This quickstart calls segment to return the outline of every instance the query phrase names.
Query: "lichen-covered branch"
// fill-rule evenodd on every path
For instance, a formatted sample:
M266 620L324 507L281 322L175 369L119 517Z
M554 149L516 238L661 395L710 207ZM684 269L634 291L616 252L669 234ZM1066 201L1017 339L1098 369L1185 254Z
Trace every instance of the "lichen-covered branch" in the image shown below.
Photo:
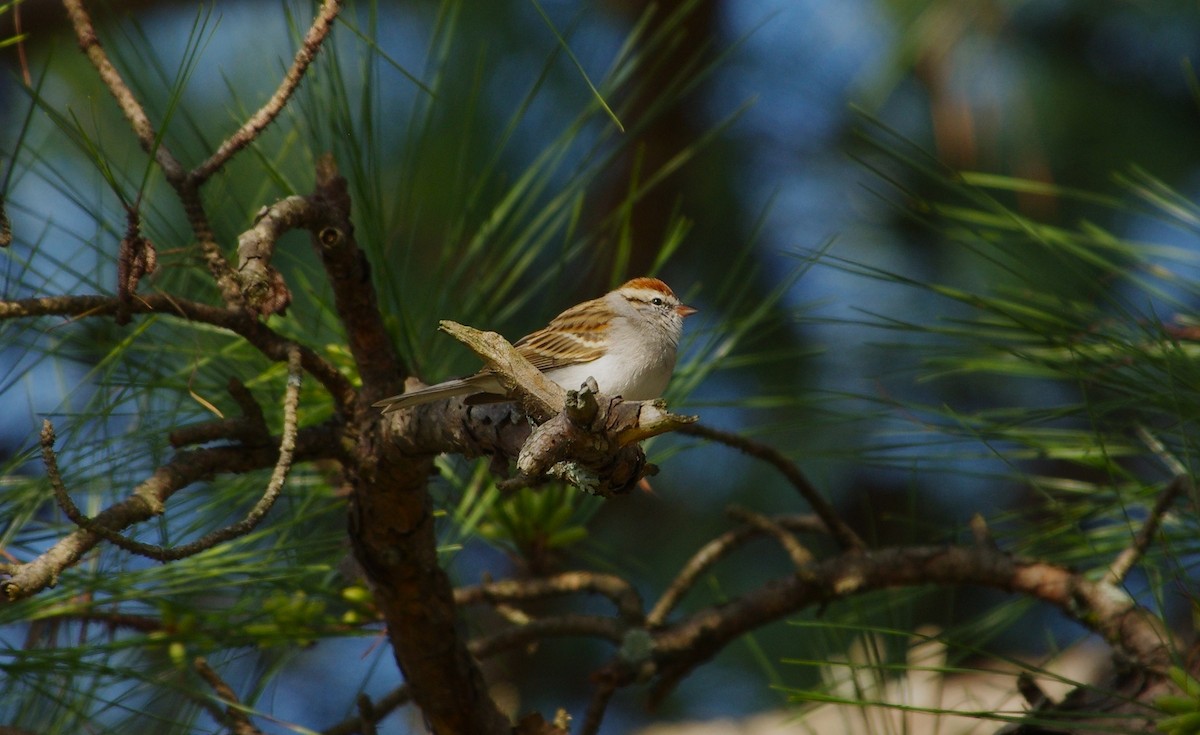
M239 235L237 273L248 306L257 313L264 316L284 312L291 301L291 294L279 271L272 266L271 262L277 242L281 236L292 229L308 227L315 219L313 208L306 197L296 195L288 197L264 208L259 212L252 227Z

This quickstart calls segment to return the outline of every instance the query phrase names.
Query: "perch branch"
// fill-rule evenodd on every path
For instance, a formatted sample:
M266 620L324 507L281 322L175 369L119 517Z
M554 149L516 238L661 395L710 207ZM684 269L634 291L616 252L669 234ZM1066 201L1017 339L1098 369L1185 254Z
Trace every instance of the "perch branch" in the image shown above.
M496 333L479 331L451 321L442 321L439 327L464 343L481 358L537 425L521 447L516 461L517 475L499 484L503 491L543 483L549 476L562 479L592 494L607 496L627 491L650 470L637 441L673 430L693 422L694 418L670 414L659 401L636 402L598 396L595 381L590 379L577 391L564 391L534 367L511 345Z
M825 523L835 541L845 550L864 550L867 544L842 520L833 507L799 469L795 464L774 448L731 433L698 424L678 428L679 432L711 440L732 447L748 455L767 462L776 468L802 496Z
M439 328L464 344L483 360L489 369L494 371L509 391L516 393L525 412L539 424L564 411L566 397L565 391L535 368L509 343L500 334L477 330L450 320L444 320L439 323Z

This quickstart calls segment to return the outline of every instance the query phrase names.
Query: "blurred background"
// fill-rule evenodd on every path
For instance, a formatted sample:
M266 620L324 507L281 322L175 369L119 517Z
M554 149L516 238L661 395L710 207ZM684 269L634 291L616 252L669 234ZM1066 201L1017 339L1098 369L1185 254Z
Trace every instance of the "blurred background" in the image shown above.
M336 34L337 62L321 67L267 138L229 167L209 201L230 214L219 226L227 248L260 205L309 185L313 152L331 148L355 182L356 227L380 259L374 264L401 348L427 381L473 370L471 359L432 327L448 317L519 337L571 303L597 295L625 277L655 271L701 313L692 319L671 406L717 427L754 435L788 452L872 543L952 542L975 511L1000 519L1034 499L983 442L934 435L914 406L981 407L1056 402L1062 387L958 377L923 381L935 333L880 328L954 320L963 308L913 284L935 282L984 291L1002 274L907 209L932 186L914 168L979 172L1041 182L1046 190L1005 192L1004 203L1024 217L1062 227L1088 220L1126 240L1196 251L1196 233L1129 210L1057 194L1062 189L1113 193L1128 172L1143 170L1191 200L1197 195L1200 140L1191 65L1200 55L1200 5L1190 0L842 0L598 2L489 2L350 5ZM145 163L52 1L28 0L20 5L24 44L1 49L0 112L8 209L17 241L0 260L0 293L8 299L61 291L110 292L123 214L104 177L44 122L29 122L29 82L85 126L131 181L143 176ZM162 2L95 4L105 46L123 62L159 120L174 115L172 146L202 151L272 90L312 9L275 2ZM767 468L727 451L672 437L653 444L650 455L663 469L650 492L581 508L587 539L530 561L505 552L506 545L473 540L446 559L458 584L540 568L589 567L629 575L651 600L699 545L730 526L722 511L732 502L764 512L804 512L801 500ZM648 713L636 690L618 695L604 732L630 732L652 721L738 717L783 706L871 626L900 631L961 626L1005 599L996 593L896 593L844 604L835 618L849 627L777 624L730 648L690 677L657 712ZM279 719L318 728L348 715L357 689L379 696L399 683L389 655L369 638L330 638L290 655L258 702ZM41 471L26 459L42 415L70 414L91 401L100 348L46 359L26 346L0 350L0 446L17 474ZM487 665L518 710L581 712L590 693L585 673L611 655L606 646L566 640ZM961 656L1043 656L1081 635L1035 607L1004 604L1009 621ZM740 552L687 600L693 607L736 595L790 570L785 555L764 541ZM165 264L162 287L194 260L180 213L163 203L150 227ZM654 55L618 82L609 77L632 37ZM471 468L447 462L441 502L452 508ZM1069 300L1085 289L1048 262L1042 279ZM585 76L609 92L625 133L595 107ZM318 318L299 332L317 343L338 341L329 320ZM538 182L511 211L496 206L525 176ZM528 263L484 252L537 241ZM114 410L89 428L120 434L129 422ZM79 342L118 339L116 327L93 327ZM323 284L289 281L319 305ZM375 157L352 161L366 135ZM15 625L3 636L17 646L26 630ZM160 179L148 188L166 201ZM335 110L328 99L356 101Z

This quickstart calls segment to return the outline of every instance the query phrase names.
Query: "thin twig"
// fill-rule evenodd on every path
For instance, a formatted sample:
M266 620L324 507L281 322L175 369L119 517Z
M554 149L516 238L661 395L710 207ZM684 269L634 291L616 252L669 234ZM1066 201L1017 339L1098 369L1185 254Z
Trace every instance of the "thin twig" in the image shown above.
M308 68L320 49L343 5L342 0L324 0L311 25L299 50L280 84L270 99L258 110L234 133L221 143L216 152L192 171L188 176L194 184L202 183L223 166L239 151L254 141L263 130L277 117L301 82Z
M149 154L163 171L179 198L205 262L219 289L226 304L232 307L240 307L243 300L235 275L216 240L199 194L198 181L192 181L183 166L169 150L154 127L144 109L109 58L101 45L92 20L81 0L63 0L79 45L118 104L143 150Z
M370 714L375 724L399 707L412 701L411 689L407 685L403 685L371 703ZM361 706L359 714L321 731L323 735L350 735L361 734L365 732L365 722Z
M813 556L793 535L780 525L766 516L738 506L732 506L725 511L732 517L755 527L776 539L787 553L799 573L814 560Z
M223 711L217 707L204 704L214 717L228 727L236 735L263 735L262 731L253 725L244 711L239 699L234 691L211 667L203 657L198 657L193 661L193 666L198 673L209 685L217 696L226 706Z
M1174 477L1189 475L1188 470L1177 457L1166 448L1164 444L1143 425L1139 424L1135 426L1135 432L1141 440L1164 464Z
M186 172L179 162L160 140L147 114L107 55L100 43L93 23L81 0L63 0L81 49L95 68L99 76L115 99L144 151L150 154L163 170L168 180L174 183L182 181Z
M356 703L359 713L359 718L361 725L361 735L377 735L377 730L375 726L378 719L373 703L365 693L360 693L356 699Z
M598 735L608 704L616 691L619 682L612 677L607 675L602 671L599 676L596 689L590 701L578 735Z
M91 522L78 508L72 501L63 481L58 467L56 454L53 448L56 438L52 423L49 419L44 419L40 439L43 461L47 472L47 476L57 503L69 520L82 528L87 528Z
M242 337L268 358L279 361L286 360L293 343L261 322L246 313L161 294L140 295L129 304L130 313L158 313L204 323L227 330ZM4 301L0 301L0 320L44 316L61 316L77 318L115 315L120 305L117 297L97 295L64 295ZM308 347L300 346L302 367L325 387L341 413L346 414L357 393L355 387L333 364Z
M1175 477L1160 493L1152 509L1130 545L1121 552L1112 563L1105 577L1105 582L1114 585L1120 584L1131 569L1146 552L1160 527L1164 517L1178 496L1186 491L1190 494L1192 487L1191 478L1184 473Z
M690 590L701 575L718 561L749 540L761 534L764 530L748 524L726 532L706 543L691 557L661 596L646 618L646 625L651 628L661 626L683 597ZM778 516L772 519L776 525L794 530L816 533L828 533L828 529L820 519L812 515L795 515L791 516Z
M734 434L699 424L692 424L678 427L679 432L712 440L739 450L743 453L767 462L779 470L809 504L817 515L824 521L838 545L845 550L864 550L867 546L858 535L845 524L832 506L800 470L795 464L774 448Z

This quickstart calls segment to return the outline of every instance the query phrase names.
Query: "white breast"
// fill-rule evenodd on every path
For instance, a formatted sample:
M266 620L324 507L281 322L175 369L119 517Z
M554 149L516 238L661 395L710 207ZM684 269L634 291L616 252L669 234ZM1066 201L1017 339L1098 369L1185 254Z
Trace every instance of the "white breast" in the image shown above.
M663 350L653 357L647 351L628 351L628 356L616 357L610 354L591 362L563 367L547 371L546 375L566 390L578 390L589 376L594 378L602 394L609 395L619 395L628 400L647 400L659 398L665 390L674 368L675 354L671 349L667 355Z

